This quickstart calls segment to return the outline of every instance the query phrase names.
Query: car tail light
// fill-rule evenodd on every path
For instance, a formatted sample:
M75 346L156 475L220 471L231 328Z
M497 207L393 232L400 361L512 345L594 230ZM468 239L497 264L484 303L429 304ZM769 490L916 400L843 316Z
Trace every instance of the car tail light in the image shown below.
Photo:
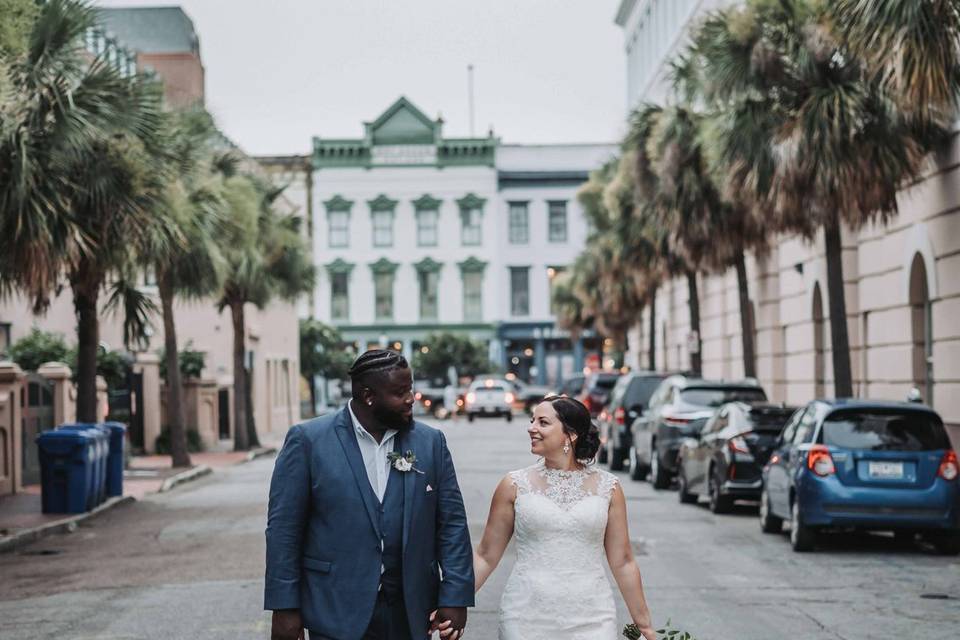
M663 417L664 423L668 426L679 426L677 427L687 426L691 421L691 419L670 415L665 414Z
M623 407L618 407L614 413L614 419L618 425L625 425L625 419L626 413Z
M513 394L509 392L505 394L504 399L507 404L512 404L514 401L514 396Z
M744 438L740 436L735 436L727 441L727 445L730 451L736 453L750 454L751 452Z
M813 445L808 454L807 463L808 468L814 472L817 476L825 477L835 473L835 467L828 448L823 445Z
M588 410L592 413L595 411L593 398L588 394L584 398L583 403Z
M418 401L422 399L422 393L418 391L418 392L415 393L415 399Z
M469 403L474 403L476 400L476 394L473 392L469 392L466 396L466 402Z
M944 455L941 461L938 472L938 476L948 481L951 481L957 478L960 473L960 465L956 452L952 450L948 450Z

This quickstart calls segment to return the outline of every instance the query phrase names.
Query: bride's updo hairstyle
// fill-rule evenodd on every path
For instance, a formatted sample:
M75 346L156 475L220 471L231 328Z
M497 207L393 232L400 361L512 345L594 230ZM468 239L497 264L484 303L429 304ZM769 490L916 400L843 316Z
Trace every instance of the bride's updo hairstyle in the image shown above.
M558 396L547 396L543 401L551 403L566 433L571 436L577 436L574 445L574 456L578 461L585 462L593 461L600 447L600 433L598 427L593 423L589 410L579 401L569 397L556 395Z

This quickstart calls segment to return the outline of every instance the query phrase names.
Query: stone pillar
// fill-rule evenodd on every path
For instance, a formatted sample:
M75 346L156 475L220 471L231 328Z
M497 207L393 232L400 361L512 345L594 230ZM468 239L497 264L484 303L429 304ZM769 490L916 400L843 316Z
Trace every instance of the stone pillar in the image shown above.
M219 417L218 390L216 381L212 379L189 378L183 381L183 396L185 405L186 421L187 429L196 429L205 449L211 449L217 446L219 442Z
M0 496L15 493L22 488L22 418L21 395L24 374L16 363L3 360L0 364Z
M541 335L537 335L535 342L535 362L537 369L536 384L545 386L547 377L546 374L546 344L544 339Z
M582 375L584 364L584 348L583 339L580 335L573 342L574 370L574 375Z
M72 388L71 371L67 365L61 362L48 362L43 364L38 368L37 373L48 381L52 386L54 417L54 425L56 426L75 421L75 402L71 395Z
M142 374L143 415L144 449L146 453L155 453L155 442L161 431L161 404L160 373L159 369L160 359L155 353L139 353L133 366L136 373Z

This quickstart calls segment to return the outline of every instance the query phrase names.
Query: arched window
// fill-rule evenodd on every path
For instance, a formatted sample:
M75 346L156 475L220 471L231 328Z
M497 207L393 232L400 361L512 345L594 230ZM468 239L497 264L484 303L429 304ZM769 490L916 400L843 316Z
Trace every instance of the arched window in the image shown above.
M826 380L825 369L825 327L823 307L823 300L819 283L814 286L812 306L813 339L814 361L814 396L819 399L825 396L825 384Z
M925 263L921 255L916 253L911 264L909 286L909 301L911 312L912 356L912 384L921 392L926 403L931 404L933 379L932 371L931 306L927 280L927 273Z

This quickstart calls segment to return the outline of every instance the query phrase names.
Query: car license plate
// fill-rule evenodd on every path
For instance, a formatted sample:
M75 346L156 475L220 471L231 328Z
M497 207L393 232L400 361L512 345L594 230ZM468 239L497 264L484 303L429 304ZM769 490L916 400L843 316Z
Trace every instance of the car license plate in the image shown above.
M872 479L902 479L904 476L903 462L882 462L870 461L868 468L869 477Z

